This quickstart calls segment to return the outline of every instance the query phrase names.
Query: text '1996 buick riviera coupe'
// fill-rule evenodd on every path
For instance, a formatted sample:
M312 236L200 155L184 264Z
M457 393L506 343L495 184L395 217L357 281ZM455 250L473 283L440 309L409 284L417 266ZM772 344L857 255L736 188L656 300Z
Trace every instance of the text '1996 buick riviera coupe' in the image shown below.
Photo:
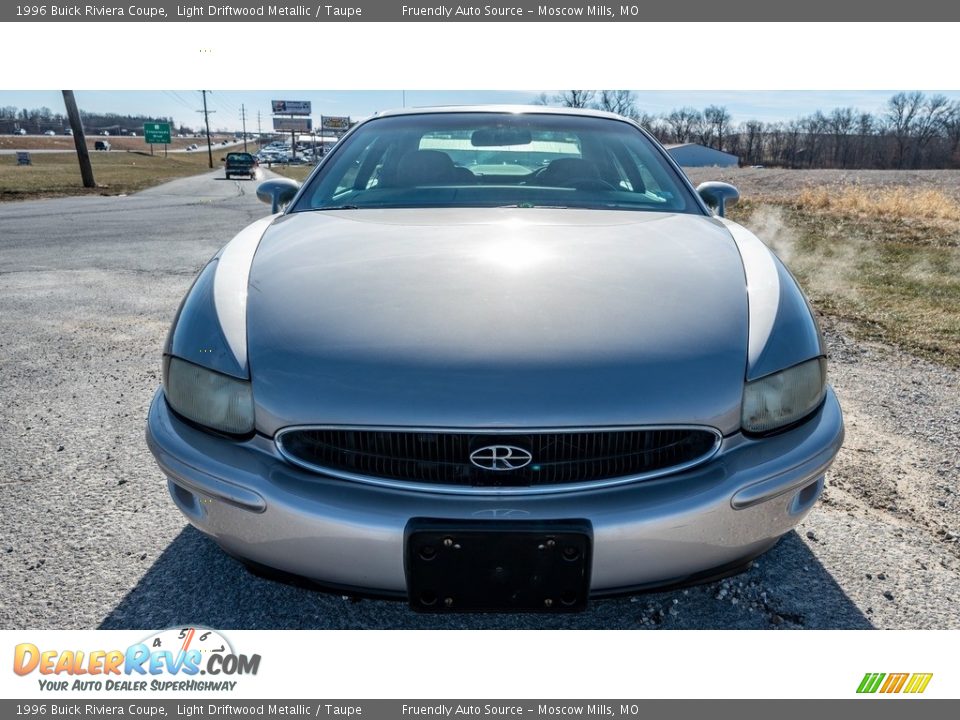
M610 113L547 108L484 107L407 110L375 116L350 130L300 188L291 180L271 179L257 189L275 213L246 227L203 268L179 309L163 353L163 381L150 410L146 436L178 507L192 524L250 567L300 577L338 591L404 598L421 611L572 611L584 608L589 598L716 578L742 569L801 521L822 492L824 475L844 440L841 410L826 380L825 346L809 305L790 273L756 236L723 217L724 204L738 195L729 184L706 183L695 190L664 149L637 124Z

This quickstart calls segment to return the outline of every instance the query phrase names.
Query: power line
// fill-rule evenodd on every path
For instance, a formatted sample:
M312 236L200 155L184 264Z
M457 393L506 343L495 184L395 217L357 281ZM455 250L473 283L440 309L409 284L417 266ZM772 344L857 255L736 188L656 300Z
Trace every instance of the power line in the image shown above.
M163 94L183 107L191 111L195 111L195 107L176 92L163 90ZM182 127L183 123L182 122L178 124Z
M194 110L193 106L178 94L172 91L161 91L166 95L177 102L184 107L190 109L191 111Z
M218 93L213 93L212 91L208 91L212 98L214 103L218 105L223 110L231 115L235 116L239 114L237 106L227 101L227 100L218 90Z

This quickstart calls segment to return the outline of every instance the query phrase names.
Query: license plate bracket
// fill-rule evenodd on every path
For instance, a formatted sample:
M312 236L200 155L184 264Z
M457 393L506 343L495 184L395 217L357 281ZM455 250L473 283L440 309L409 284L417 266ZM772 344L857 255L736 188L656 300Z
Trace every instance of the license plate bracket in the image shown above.
M421 612L532 612L565 613L583 611L588 601L592 555L592 527L588 520L451 520L414 517L407 525L405 535L405 568L409 602L412 609Z

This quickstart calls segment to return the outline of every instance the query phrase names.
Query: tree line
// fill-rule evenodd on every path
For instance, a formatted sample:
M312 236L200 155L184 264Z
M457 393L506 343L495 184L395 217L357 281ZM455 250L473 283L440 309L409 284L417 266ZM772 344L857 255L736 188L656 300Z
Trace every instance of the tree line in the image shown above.
M537 104L606 110L635 119L664 144L693 142L737 155L742 165L766 165L793 168L862 168L885 169L960 168L960 101L951 101L943 95L918 92L899 92L889 98L882 111L875 113L864 112L851 107L839 107L814 113L788 121L766 122L751 120L734 123L726 106L712 105L705 108L681 107L659 115L644 113L635 94L628 90L566 90L554 96L542 95L535 100Z
M58 134L71 126L66 115L44 107L30 109L11 106L0 106L0 134L9 134L22 128L31 134L40 134L48 130L55 130ZM174 128L173 118L111 113L94 113L81 111L81 116L85 130L92 133L103 131L133 131L140 133L144 124L157 122L168 123ZM174 133L182 130L174 129Z

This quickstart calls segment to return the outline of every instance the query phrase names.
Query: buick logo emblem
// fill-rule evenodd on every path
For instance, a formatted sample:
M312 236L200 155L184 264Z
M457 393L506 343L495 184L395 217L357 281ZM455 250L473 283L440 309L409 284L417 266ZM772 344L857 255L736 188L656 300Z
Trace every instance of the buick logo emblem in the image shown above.
M479 468L494 471L508 471L521 469L532 462L532 453L520 447L508 445L491 445L482 447L472 452L470 456L471 463Z

